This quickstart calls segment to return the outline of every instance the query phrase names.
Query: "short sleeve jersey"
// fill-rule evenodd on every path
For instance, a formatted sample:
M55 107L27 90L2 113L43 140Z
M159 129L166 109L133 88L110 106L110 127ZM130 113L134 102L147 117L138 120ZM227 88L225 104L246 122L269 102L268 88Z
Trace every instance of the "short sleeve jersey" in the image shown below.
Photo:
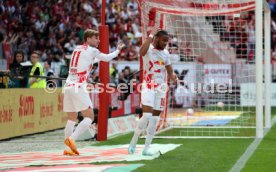
M143 78L144 82L149 83L155 83L156 85L157 86L163 83L166 83L166 66L171 64L170 59L170 55L168 51L169 50L163 49L165 50L159 50L157 49L151 44L147 52L143 58Z

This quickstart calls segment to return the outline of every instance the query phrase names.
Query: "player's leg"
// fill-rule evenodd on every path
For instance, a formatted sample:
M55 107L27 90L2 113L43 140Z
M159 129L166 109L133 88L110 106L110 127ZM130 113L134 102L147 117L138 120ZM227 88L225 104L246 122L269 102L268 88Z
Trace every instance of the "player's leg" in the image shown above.
M165 107L165 101L166 93L167 91L165 86L162 90L162 87L158 87L160 88L157 88L154 97L155 97L154 100L153 114L149 119L149 123L147 127L147 133L145 141L145 146L142 154L145 155L153 155L149 152L150 144L151 144L157 128L157 124L159 120L159 116L164 109Z
M75 140L85 131L88 129L88 128L92 123L94 119L94 114L92 105L90 97L86 89L86 86L84 85L74 90L74 92L72 95L72 100L74 104L75 110L77 112L81 112L82 116L84 117L82 121L79 123L74 132L70 137L70 139Z
M64 130L65 138L65 140L71 136L74 130L74 127L76 123L77 119L77 113L75 112L67 112L68 119ZM72 156L77 155L74 151L65 149L63 153L63 155L65 155ZM67 141L69 145L70 144L74 144L75 143L71 143ZM66 146L68 145L65 142ZM71 149L69 146L68 147Z
M87 130L90 126L94 118L93 110L91 108L81 111L82 114L84 118L78 125L75 130L70 136L66 138L64 142L75 154L79 155L79 151L77 149L75 142L79 136L80 135Z
M149 118L149 122L147 128L147 133L145 141L145 146L142 154L145 155L151 155L153 154L149 153L149 149L151 144L157 128L157 126L159 119L159 115L160 115L162 111L158 110L153 110L153 115Z
M75 130L70 137L66 138L64 142L67 146L69 146L71 150L77 154L79 154L79 153L75 144L75 140L85 131L86 131L91 124L94 118L94 112L93 114L92 104L89 95L85 89L87 88L84 86L77 89L75 88L71 90L70 98L73 103L74 111L77 112L81 112L84 118L78 125Z
M129 154L133 154L135 151L136 146L138 139L141 134L146 128L148 124L149 120L152 115L152 107L148 106L142 105L143 114L141 118L139 120L135 129L134 134L130 143L129 148L128 150Z
M65 142L64 140L65 145L66 145L72 150L68 151L70 150L64 150L64 155L79 155L79 151L78 153L74 140L71 140L70 137L72 136L74 129L74 127L76 123L77 117L77 113L75 112L67 112L68 116L68 120L66 125L65 128L64 133L65 131Z
M145 90L142 90L141 94L142 112L143 110L142 116L139 120L138 122L128 149L129 154L133 154L135 151L136 146L138 139L140 135L146 128L148 124L149 120L152 115L153 108L154 102L154 90L147 89L143 89Z
M74 88L68 87L64 87L63 104L63 111L67 113L67 121L64 132L65 134L65 138L67 138L72 135L74 129L75 123L76 125L77 115L74 106L74 104L72 100L72 95L71 97L72 89Z
M75 112L67 112L68 119L64 130L65 138L65 139L69 137L73 134L75 123L76 125L77 117L77 113Z
M71 90L72 88L65 87L64 90L63 107L63 111L66 112L67 112L68 119L64 130L65 138L66 143L64 142L68 147L70 147L66 144L71 144L73 147L74 145L75 144L69 141L66 141L66 139L70 137L72 134L74 130L74 127L76 123L77 117L77 112L76 114L75 110L71 95ZM66 155L77 155L71 150L64 150L63 154Z
M80 122L73 133L70 137L72 140L76 140L79 136L89 128L92 123L94 119L94 113L92 108L91 108L81 111L82 115L84 119Z

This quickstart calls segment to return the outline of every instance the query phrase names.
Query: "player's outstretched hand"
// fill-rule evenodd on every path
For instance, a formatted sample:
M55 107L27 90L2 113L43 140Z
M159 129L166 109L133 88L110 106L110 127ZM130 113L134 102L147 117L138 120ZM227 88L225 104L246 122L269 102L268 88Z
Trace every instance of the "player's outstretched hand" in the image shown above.
M120 52L125 46L125 44L123 43L119 43L117 47L117 48Z

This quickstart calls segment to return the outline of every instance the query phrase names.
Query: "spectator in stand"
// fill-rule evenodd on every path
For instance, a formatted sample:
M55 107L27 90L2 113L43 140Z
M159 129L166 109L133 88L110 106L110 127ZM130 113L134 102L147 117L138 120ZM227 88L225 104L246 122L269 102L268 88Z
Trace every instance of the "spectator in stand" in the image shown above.
M73 49L74 45L80 44L83 33L83 28L89 27L94 28L98 27L100 20L100 2L96 1L88 0L77 1L73 0L70 2L62 0L54 0L50 1L46 0L37 1L37 0L31 2L27 1L13 0L1 2L1 13L4 14L0 16L2 25L6 40L15 44L15 48L21 47L25 53L29 54L35 49L40 50L42 54L50 48L55 54L58 50L63 53L70 53L71 49ZM109 38L113 39L109 43L117 42L122 39L125 34L124 24L130 19L131 21L136 20L136 27L134 24L132 29L127 30L136 37L140 37L139 25L138 16L138 6L135 0L132 0L126 3L115 1L107 1L107 21L110 25L114 24L118 26L114 36ZM71 40L77 40L73 44ZM47 56L43 60L47 60ZM43 41L38 41L36 40L45 40ZM36 47L37 44L40 47Z
M273 19L274 18L276 17L276 4L275 0L268 0L271 11L271 15Z
M53 57L53 59L51 63L52 63L51 68L53 71L55 76L59 76L60 74L60 69L61 65L64 65L65 63L64 59L62 57L61 59L61 54L55 54Z
M131 8L132 7L135 12L138 12L138 5L136 1L137 0L130 0L127 5L127 8Z
M237 58L241 58L246 59L247 55L247 35L245 29L241 28L243 27L238 27L237 32L236 34L238 35L236 39L236 50Z
M271 21L271 48L275 53L275 48L276 34L276 16L275 18L273 17Z
M135 18L133 22L132 23L132 28L134 33L134 37L137 38L138 38L142 37L142 33L141 33L140 29L139 25L140 26L139 18Z
M188 85L187 85L183 82L179 82L179 84L178 84L174 94L175 99L176 107L182 107L186 108L193 107L194 95L190 90L189 91Z
M248 24L246 28L247 36L248 34L247 45L247 57L248 61L252 61L254 60L255 52L255 32L254 23L256 22L251 20Z
M125 87L119 87L119 85L126 85L128 83L128 79L127 81L124 76L124 72L120 72L118 76L118 90L120 94L119 100L126 100L127 96L125 96L127 92L128 89L125 89Z
M27 79L26 75L24 78L23 74L24 76L23 68L20 64L20 63L24 62L24 54L22 50L17 50L14 55L13 63L10 64L10 70L11 78L10 76L11 82L12 82L11 87L16 88L23 88L27 86Z
M133 44L129 43L129 44L126 50L127 52L127 56L125 60L131 61L136 60L138 60L138 53L136 47L135 49L135 44L133 47Z
M51 79L51 77L54 77L54 73L52 69L51 68L51 61L45 61L44 64L44 72L45 76L50 77L46 79L47 86L46 84L46 86L50 88L57 87L57 85L55 81L56 80Z
M112 66L109 71L110 75L111 79L110 77L111 83L113 83L117 84L116 80L118 79L118 74L117 63L113 62L112 65Z
M31 62L33 65L32 70L31 68L30 76L45 76L44 74L44 70L42 66L39 62L40 55L42 55L37 51L33 51L31 55ZM43 78L35 77L31 77L30 79L29 77L29 82L30 88L46 88L46 80Z
M119 85L120 84L123 83L124 84L128 82L126 78L125 80L124 71L123 69L123 71L119 73L118 80Z
M192 49L190 43L191 42L181 42L180 47L180 54L184 56L180 57L180 61L187 61L184 59L189 59L192 55Z
M171 58L170 56L171 62L180 62L180 56L178 51L178 47L177 46L174 46L170 47L169 51Z
M106 10L106 23L109 25L111 25L115 23L116 22L115 19L115 13L116 13L115 9L112 8L112 4L108 4L108 6Z

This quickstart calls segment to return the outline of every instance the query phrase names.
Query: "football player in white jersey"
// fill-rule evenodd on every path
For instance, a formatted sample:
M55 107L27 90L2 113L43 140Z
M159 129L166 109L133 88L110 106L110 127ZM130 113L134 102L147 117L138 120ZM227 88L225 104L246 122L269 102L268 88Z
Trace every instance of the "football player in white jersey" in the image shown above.
M129 154L134 154L136 145L139 136L143 130L147 129L147 133L145 142L145 146L142 155L151 155L153 154L149 151L149 147L153 139L156 129L159 118L160 113L164 110L167 86L166 75L174 82L176 82L178 78L174 72L170 60L170 55L167 49L165 49L168 43L169 39L169 35L167 31L163 30L159 30L154 37L151 33L140 48L140 55L143 56L143 84L141 94L141 102L142 106L143 114L138 123L128 149Z
M82 134L90 126L94 119L94 115L91 100L87 91L87 77L93 66L93 63L99 61L109 61L117 56L124 46L124 44L119 44L116 51L112 53L108 54L101 53L97 48L100 42L99 37L98 31L87 29L84 33L84 44L76 47L73 52L71 57L69 69L69 74L64 87L64 92L63 111L68 113L68 120L65 129L65 139L64 143L72 150L65 150L63 155L80 155L75 144L75 141L81 133ZM74 132L73 131L76 123L77 117L77 112L81 112L84 119L79 123Z

